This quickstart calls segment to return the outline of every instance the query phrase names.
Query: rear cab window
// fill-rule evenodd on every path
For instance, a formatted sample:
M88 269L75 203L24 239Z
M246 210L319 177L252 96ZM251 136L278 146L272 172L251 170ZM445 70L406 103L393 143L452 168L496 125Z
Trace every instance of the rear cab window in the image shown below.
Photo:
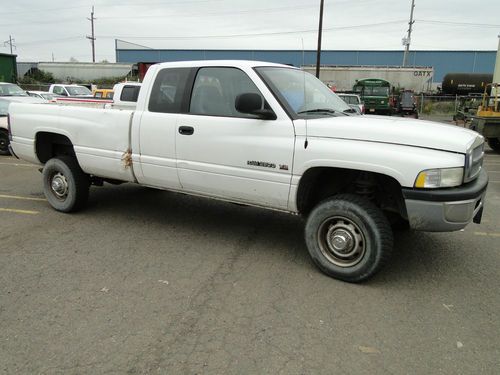
M120 101L133 102L137 102L138 94L139 96L140 86L134 85L125 85L122 90L120 97Z

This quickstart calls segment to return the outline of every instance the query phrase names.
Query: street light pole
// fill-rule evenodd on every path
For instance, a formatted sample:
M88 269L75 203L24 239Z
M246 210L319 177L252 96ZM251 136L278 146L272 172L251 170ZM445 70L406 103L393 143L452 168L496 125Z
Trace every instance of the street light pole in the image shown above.
M323 16L324 0L321 0L320 3L319 27L318 34L317 56L316 63L316 77L319 78L320 70L321 49L322 36Z

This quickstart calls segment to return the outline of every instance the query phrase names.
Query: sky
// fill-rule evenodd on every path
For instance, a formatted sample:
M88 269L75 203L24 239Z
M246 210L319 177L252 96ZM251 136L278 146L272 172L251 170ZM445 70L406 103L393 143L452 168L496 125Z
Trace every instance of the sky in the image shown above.
M91 61L91 45L86 36L91 35L90 14L93 5L95 10L96 61L115 61L114 43L116 38L154 48L177 49L316 49L320 0L245 0L92 0L43 0L0 0L0 53L9 53L9 45L2 43L12 36L16 46L13 52L18 55L18 61L68 61L72 58L81 61ZM497 50L500 31L500 0L415 0L414 23L410 49L415 50ZM412 0L324 0L324 9L322 49L372 50L403 50L402 39L406 35Z

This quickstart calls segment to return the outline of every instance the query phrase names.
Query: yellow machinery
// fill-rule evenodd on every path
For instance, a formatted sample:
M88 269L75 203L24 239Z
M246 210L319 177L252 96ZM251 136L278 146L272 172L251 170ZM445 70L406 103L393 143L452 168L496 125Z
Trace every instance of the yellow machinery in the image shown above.
M477 112L470 125L471 129L476 131L484 136L487 140L490 147L497 152L500 153L500 83L494 83L486 85L481 104L478 108ZM488 88L491 88L491 95L488 95Z

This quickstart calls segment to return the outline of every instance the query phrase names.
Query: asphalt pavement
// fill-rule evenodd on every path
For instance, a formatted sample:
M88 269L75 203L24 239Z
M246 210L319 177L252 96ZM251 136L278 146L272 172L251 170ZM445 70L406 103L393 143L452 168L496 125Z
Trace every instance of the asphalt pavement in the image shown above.
M53 211L43 196L40 174L36 167L11 157L0 157L0 371L6 374L143 374L500 374L500 156L488 149L484 164L491 178L482 225L470 225L463 231L447 233L396 232L394 254L387 267L367 283L355 285L335 280L320 273L311 262L303 240L303 219L285 214L130 185L92 187L88 208L77 214L63 214Z

